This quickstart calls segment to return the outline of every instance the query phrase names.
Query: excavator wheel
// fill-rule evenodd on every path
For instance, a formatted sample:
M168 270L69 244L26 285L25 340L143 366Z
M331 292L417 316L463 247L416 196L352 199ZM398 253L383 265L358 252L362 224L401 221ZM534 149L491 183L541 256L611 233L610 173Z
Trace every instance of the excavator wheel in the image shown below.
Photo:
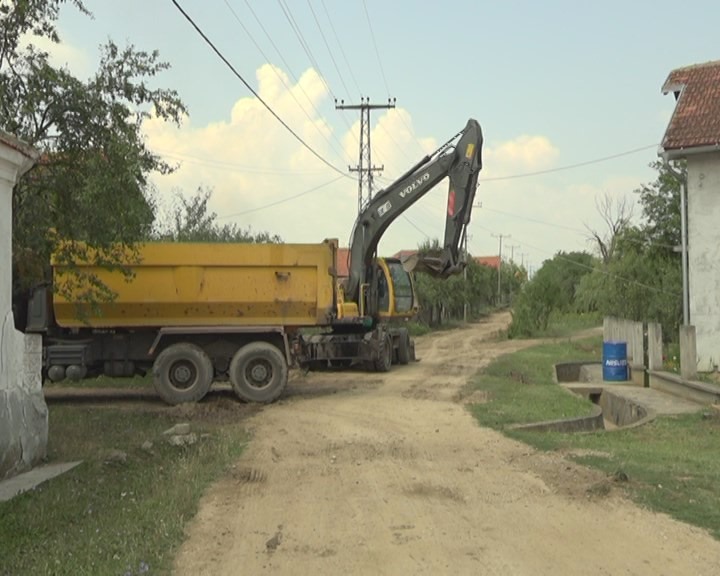
M391 335L386 334L379 348L378 357L374 362L374 367L377 372L388 372L391 368L393 357L393 347Z
M411 344L409 334L407 330L403 328L399 330L398 339L398 346L397 351L398 363L402 365L407 365L410 361L411 351L410 353Z

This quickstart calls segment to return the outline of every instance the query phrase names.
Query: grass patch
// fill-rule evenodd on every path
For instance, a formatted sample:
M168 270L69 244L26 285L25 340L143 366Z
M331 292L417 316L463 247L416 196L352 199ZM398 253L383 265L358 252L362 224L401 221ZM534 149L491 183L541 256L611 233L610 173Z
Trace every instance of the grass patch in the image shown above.
M5 503L0 503L0 575L36 574L132 574L169 572L173 555L183 538L185 522L194 516L200 496L209 484L223 474L242 452L247 439L241 424L192 422L192 430L199 438L193 446L170 446L161 433L179 421L187 421L187 415L172 409L149 411L69 406L50 406L49 460L54 461L84 460L82 464L73 470ZM112 450L123 451L126 461L107 461ZM150 450L141 448L145 441L153 442Z
M540 337L549 337L554 338L567 337L578 331L592 328L602 326L603 321L602 316L596 313L561 313L556 311L551 314L548 324L548 328L536 335Z
M74 388L120 388L143 389L153 389L152 377L151 373L144 376L137 375L132 377L120 378L115 378L102 375L92 378L86 378L78 380L65 379L58 382L52 382L48 380L44 383L44 388L51 389Z
M569 341L535 347L498 358L485 369L472 383L472 388L483 391L490 401L483 404L474 404L471 410L481 424L500 429L512 424L527 423L589 415L593 407L589 401L569 393L553 382L553 365L558 362L578 360L597 360L601 351L601 341L597 338L575 342Z
M566 402L566 393L551 383L551 367L554 363L572 360L597 359L601 353L601 341L595 340L539 346L497 359L474 381L473 386L487 392L488 402L471 406L472 412L481 424L502 430L509 436L527 443L539 449L568 453L573 460L628 480L614 485L623 487L634 501L655 511L666 513L680 520L709 530L715 537L720 539L720 504L717 498L717 481L720 476L720 415L702 413L678 416L663 416L646 425L631 429L577 434L508 430L507 425L585 414L586 402ZM522 375L527 382L523 383L518 375Z
M510 435L543 450L585 450L608 454L606 458L595 456L583 456L571 457L577 462L598 468L609 474L625 473L629 481L625 485L631 498L640 504L657 511L665 513L685 522L708 529L714 537L720 539L720 505L717 498L717 482L720 477L720 462L716 456L720 451L720 418L693 414L678 416L663 416L644 426L632 429L574 435L555 433L542 434L514 431Z

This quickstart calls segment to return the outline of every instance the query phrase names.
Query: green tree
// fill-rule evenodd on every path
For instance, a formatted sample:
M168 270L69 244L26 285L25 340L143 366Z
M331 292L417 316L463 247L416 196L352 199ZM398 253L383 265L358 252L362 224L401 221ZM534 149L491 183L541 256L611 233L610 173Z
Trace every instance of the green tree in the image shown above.
M673 248L680 243L681 233L680 202L680 180L677 174L684 175L685 165L681 161L671 170L665 163L658 161L650 165L657 171L657 178L649 184L644 184L634 192L639 195L643 221L637 226L625 226L616 238L613 259L598 264L593 274L584 277L580 284L578 301L580 310L597 311L604 315L616 316L638 321L655 321L663 324L665 336L676 334L682 317L682 279L680 255Z
M594 267L594 259L590 254L583 252L574 252L568 253L560 252L551 259L546 260L532 279L523 286L513 305L513 319L509 331L511 337L531 336L546 329L551 315L555 311L564 313L576 311L578 288L583 278L592 272Z
M437 326L449 320L461 320L464 315L464 309L466 302L471 319L478 315L496 300L497 290L497 272L493 268L479 264L468 254L465 274L460 274L444 279L433 277L423 272L415 273L416 287L421 309L420 319L429 325ZM439 239L422 243L417 250L423 254L441 253Z
M110 40L102 47L99 68L87 81L74 77L67 68L52 66L48 53L31 44L33 38L40 37L59 42L56 24L62 0L18 0L0 5L0 127L41 150L41 161L18 183L13 192L13 249L14 291L23 292L31 285L45 280L50 254L55 253L58 260L69 262L81 258L104 264L113 264L138 240L150 235L155 215L155 207L148 178L152 172L168 173L172 168L146 147L142 133L143 122L152 114L164 120L179 123L186 110L175 91L151 87L150 80L168 67L155 52L140 51L131 46L120 48ZM70 4L89 15L81 0L70 0ZM98 294L100 287L90 283L88 297ZM29 35L31 42L24 46L20 40Z
M169 225L160 228L155 232L154 237L159 240L185 242L223 242L246 243L282 243L281 237L264 232L254 233L249 227L244 229L233 223L221 224L217 222L217 214L209 209L208 203L212 195L212 190L200 187L196 193L188 199L180 193L176 192L176 203L172 211Z
M640 197L644 224L642 228L646 241L657 251L663 251L667 253L681 243L681 222L680 195L681 181L678 177L678 173L684 178L686 171L686 163L682 161L676 163L672 170L663 161L657 161L649 165L659 173L654 182L642 185L636 192Z

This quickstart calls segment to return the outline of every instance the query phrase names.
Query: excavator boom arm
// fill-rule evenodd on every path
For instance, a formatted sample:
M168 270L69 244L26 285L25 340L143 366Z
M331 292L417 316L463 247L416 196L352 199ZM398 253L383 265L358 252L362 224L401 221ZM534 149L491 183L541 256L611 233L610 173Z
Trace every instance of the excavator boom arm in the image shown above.
M476 120L470 119L452 150L443 149L433 157L427 156L397 180L375 196L359 215L354 228L350 250L349 277L346 288L346 293L352 301L357 301L361 284L365 282L365 274L371 264L381 237L390 225L410 207L446 177L450 177L443 251L441 256L425 263L423 268L440 276L447 276L462 269L460 246L466 227L469 222L480 170L482 166L481 155L483 140L481 128Z

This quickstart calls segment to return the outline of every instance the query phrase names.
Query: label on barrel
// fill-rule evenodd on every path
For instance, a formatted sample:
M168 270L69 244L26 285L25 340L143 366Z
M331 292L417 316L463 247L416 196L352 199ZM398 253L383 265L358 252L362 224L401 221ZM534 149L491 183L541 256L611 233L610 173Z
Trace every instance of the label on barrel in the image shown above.
M605 360L605 364L606 366L615 367L624 367L628 364L626 359L613 359L609 358Z

